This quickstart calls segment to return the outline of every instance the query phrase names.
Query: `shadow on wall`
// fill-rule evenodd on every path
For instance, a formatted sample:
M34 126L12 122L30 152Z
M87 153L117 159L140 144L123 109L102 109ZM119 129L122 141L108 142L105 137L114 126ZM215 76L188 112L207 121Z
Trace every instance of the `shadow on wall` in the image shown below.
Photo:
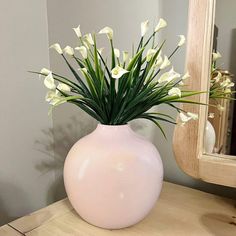
M54 171L56 177L54 182L49 189L47 198L47 202L49 203L57 201L65 197L66 196L64 187L63 178L63 168L65 159L69 151L76 141L94 130L94 125L90 122L86 122L82 120L75 116L71 116L67 121L68 122L61 125L57 125L52 128L47 129L42 131L44 137L40 140L36 140L35 142L38 147L38 151L42 152L49 157L48 160L40 162L34 167L44 175L50 171Z

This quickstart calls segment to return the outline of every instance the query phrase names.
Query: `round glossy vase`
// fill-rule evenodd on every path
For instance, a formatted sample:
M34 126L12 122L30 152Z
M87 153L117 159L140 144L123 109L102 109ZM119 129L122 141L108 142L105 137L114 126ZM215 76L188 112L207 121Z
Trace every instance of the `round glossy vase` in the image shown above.
M205 130L204 145L204 149L206 153L213 153L215 145L216 139L215 129L214 128L211 123L207 120Z
M79 215L86 221L96 226L109 229L117 229L130 226L140 221L148 214L155 204L159 196L161 190L163 179L163 168L160 156L154 145L134 132L128 125L115 126L103 125L99 124L95 130L90 134L79 140L71 149L66 159L64 169L64 181L67 194L72 205Z

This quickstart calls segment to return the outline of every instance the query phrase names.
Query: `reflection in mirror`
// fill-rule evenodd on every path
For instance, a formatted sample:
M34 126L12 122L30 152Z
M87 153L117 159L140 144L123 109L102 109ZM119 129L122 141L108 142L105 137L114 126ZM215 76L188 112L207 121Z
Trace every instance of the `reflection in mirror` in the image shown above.
M212 66L211 71L209 100L208 117L206 124L204 147L206 153L215 153L236 156L236 118L235 95L235 88L234 81L235 83L236 65L236 19L235 17L236 1L232 0L227 1L227 5L224 1L216 0L215 23L213 41Z

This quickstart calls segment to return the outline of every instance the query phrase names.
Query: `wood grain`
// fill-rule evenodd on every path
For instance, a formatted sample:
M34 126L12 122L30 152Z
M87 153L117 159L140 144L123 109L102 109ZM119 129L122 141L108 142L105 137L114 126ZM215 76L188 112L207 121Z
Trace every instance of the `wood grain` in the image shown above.
M210 66L212 30L211 28L214 9L214 0L204 1L206 0L189 0L189 7L188 31L187 40L186 68L191 77L187 85L188 89L199 91L208 91L209 80L210 76ZM206 106L201 106L189 104L183 104L182 109L195 113L199 115L199 120L189 122L184 126L176 126L174 133L173 143L173 147L176 159L177 162L181 169L189 175L196 178L200 178L199 173L199 157L201 154L203 143L203 134L207 112ZM207 103L207 93L195 96L190 99L197 102Z
M236 235L236 212L235 205L236 201L224 198L185 187L169 183L164 183L163 189L160 198L151 213L142 221L136 225L125 229L117 230L106 230L95 227L87 223L80 218L71 207L67 199L54 204L37 212L33 213L34 218L24 217L18 220L14 221L14 226L17 226L17 229L26 229L26 225L31 227L24 234L28 236L174 236L197 236L202 235L206 236L210 235L229 236ZM42 221L42 213L46 216ZM37 221L37 214L39 218Z
M65 214L73 209L70 203L67 199L63 199L63 200L57 202L51 205L44 209L41 209L31 214L25 216L10 223L8 224L23 233L26 233L38 227L44 223L44 222L49 221L63 214Z
M0 236L21 236L24 235L14 229L8 225L3 225L5 226L0 227Z

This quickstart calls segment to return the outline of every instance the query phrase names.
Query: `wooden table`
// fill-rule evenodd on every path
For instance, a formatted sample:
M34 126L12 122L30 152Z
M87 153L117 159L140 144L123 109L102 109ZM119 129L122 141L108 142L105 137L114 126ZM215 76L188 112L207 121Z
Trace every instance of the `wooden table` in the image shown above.
M151 213L141 222L135 226L120 230L105 230L91 225L82 220L75 212L67 199L62 200L40 210L16 220L0 228L0 236L18 236L22 235L33 236L106 236L205 236L209 235L222 236L236 236L236 200L232 200L185 187L165 182L163 188L160 198Z

